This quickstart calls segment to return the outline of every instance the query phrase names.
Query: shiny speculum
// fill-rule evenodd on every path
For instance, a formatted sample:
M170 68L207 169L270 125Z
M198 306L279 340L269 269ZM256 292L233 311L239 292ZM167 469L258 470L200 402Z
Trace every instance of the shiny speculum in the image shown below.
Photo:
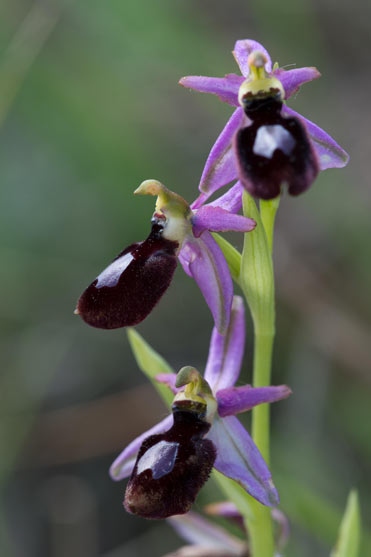
M309 187L318 173L318 163L304 126L297 118L286 117L281 114L282 101L273 95L260 99L246 99L244 103L244 111L252 123L236 132L235 147L240 179L244 186L252 195L264 199L271 199L280 195L282 184L287 184L288 190L291 195L298 195Z
M124 503L126 510L146 518L158 519L188 512L202 486L208 478L212 469L216 456L216 451L212 442L204 437L210 429L210 423L206 422L204 418L206 406L184 401L173 406L173 415L174 423L170 430L164 433L148 437L143 443L139 451L133 472L127 486Z

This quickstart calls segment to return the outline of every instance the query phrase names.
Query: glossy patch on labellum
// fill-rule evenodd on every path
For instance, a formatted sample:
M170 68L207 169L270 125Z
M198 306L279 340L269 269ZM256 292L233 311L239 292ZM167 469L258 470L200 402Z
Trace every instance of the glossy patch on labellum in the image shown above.
M244 100L244 111L252 123L237 132L234 143L239 172L240 181L251 195L264 199L271 199L280 195L282 184L287 183L289 194L297 195L306 190L314 180L319 170L318 160L303 124L296 118L281 115L282 102L274 97L268 97L264 99Z
M169 286L175 271L177 263L176 251L179 243L162 238L164 226L161 218L153 218L151 233L145 241L133 244L120 253L114 260L92 283L81 296L77 305L77 312L87 324L98 328L109 329L135 325L141 322L152 310Z
M180 408L173 408L174 423L170 430L164 433L148 437L141 445L134 468L126 489L124 505L128 512L150 519L161 519L174 515L188 512L199 491L210 475L216 456L216 451L212 441L203 438L210 429L210 424L204 421L200 413Z

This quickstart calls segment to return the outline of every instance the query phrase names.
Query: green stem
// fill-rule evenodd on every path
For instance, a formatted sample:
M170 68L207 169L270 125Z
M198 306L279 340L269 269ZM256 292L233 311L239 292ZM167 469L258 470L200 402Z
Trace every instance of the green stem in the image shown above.
M278 207L278 200L260 202L260 213L255 202L250 196L244 193L244 215L255 219L257 223L256 230L245 235L244 248L241 261L240 282L250 309L254 326L254 342L253 387L269 386L271 382L272 356L275 328L274 278L272 256L273 236L275 215ZM251 500L249 506L251 516L244 516L248 529L250 550L253 557L274 557L274 542L273 527L270 508L261 505L257 500ZM270 409L269 404L262 404L252 409L252 437L265 460L269 465L270 451Z
M268 201L260 200L260 209L261 219L264 226L265 231L267 238L270 251L272 254L273 246L273 240L275 217L276 213L279 206L280 198L278 197L274 199Z
M273 526L270 509L262 505L256 500L252 499L250 502L250 510L253 514L253 518L247 518L245 521L247 526L249 547L252 557L273 557L275 552L273 530Z
M270 508L264 506L254 499L250 505L254 519L247 519L247 524L249 535L250 550L253 557L273 557L274 553L274 542L273 527ZM274 337L274 331L268 332L259 332L255 325L254 346L253 383L254 387L266 386L270 384L272 353ZM253 408L252 417L252 436L254 441L268 465L270 456L270 404L262 404Z
M271 382L272 355L275 331L274 276L272 271L272 280L273 284L272 295L266 298L268 307L266 311L253 313L254 329L254 351L253 374L253 386L258 387L269 386ZM268 465L270 458L270 404L263 404L255 407L252 412L252 436L261 453ZM260 201L260 210L261 222L263 225L269 249L270 262L273 269L272 254L275 216L279 205L279 198L269 201Z
M255 329L254 344L253 384L254 387L261 387L270 385L271 379L271 367L274 336L274 331L265 333L261 333ZM252 436L262 455L269 466L270 456L270 404L261 404L252 409Z

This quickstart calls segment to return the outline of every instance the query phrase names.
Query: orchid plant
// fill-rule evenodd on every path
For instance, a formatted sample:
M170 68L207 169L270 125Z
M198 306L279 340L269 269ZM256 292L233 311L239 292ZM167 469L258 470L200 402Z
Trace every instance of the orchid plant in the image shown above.
M269 471L270 451L269 404L291 395L289 386L271 386L272 349L275 332L274 277L272 257L274 222L283 186L287 185L289 194L298 195L308 188L322 169L346 166L349 156L328 134L284 104L302 85L321 76L314 67L287 70L274 64L264 46L252 40L238 40L233 53L243 75L229 74L223 78L192 76L182 78L179 84L192 89L217 95L222 101L237 107L211 150L201 177L198 197L191 204L156 180L145 180L134 193L157 196L148 238L125 249L87 288L78 301L76 312L91 326L107 329L129 326L129 339L140 368L146 373L169 407L169 415L130 443L115 460L109 471L115 482L129 477L124 502L126 511L151 519L167 518L190 544L178 555L250 555L254 557L272 557L279 554L288 535L287 520L278 508L279 496ZM166 291L173 278L177 260L198 285L214 319L208 358L203 375L189 364L175 374L168 363L148 345L132 327L146 318ZM190 511L199 491L211 474L229 501L209 509L209 513L227 516L238 522L244 542ZM233 281L243 292L254 323L254 355L251 385L238 384L245 342L244 299L234 295ZM233 230L244 235L244 246L241 254L219 233ZM235 416L252 409L252 436ZM218 190L229 184L227 191L213 202L209 198ZM273 519L281 524L281 537L274 536ZM355 542L353 555L358 554Z

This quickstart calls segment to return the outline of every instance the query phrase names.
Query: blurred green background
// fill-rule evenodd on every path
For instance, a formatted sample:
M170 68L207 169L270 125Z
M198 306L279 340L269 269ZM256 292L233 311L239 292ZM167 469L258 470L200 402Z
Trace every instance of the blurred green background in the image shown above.
M333 544L349 488L359 488L365 530L371 518L370 321L370 224L371 192L369 185L369 73L370 24L368 4L329 0L248 1L236 0L104 0L50 1L3 0L0 10L0 209L1 305L0 440L0 555L6 557L81 557L160 556L183 543L166 523L147 522L125 514L121 503L125 484L114 484L107 475L108 466L124 445L165 414L165 409L136 367L124 331L101 331L88 327L72 313L82 290L124 247L147 236L154 199L134 198L132 193L142 180L155 177L191 201L197 196L197 186L207 153L233 109L213 97L189 92L176 84L184 74L219 75L238 71L231 54L236 39L253 38L263 43L280 65L317 66L324 77L306 86L288 103L331 133L352 155L347 169L323 172L309 192L296 199L283 197L278 217L275 256L277 280L277 337L274 362L274 382L291 384L295 395L273 408L273 473L293 532L285 556L327 556ZM189 363L203 370L213 320L195 284L179 269L168 294L138 330L176 369ZM243 381L251 381L251 328L250 324ZM195 506L199 511L208 498L221 497L209 482ZM362 557L371 554L370 536L365 533ZM240 238L229 237L238 247Z

